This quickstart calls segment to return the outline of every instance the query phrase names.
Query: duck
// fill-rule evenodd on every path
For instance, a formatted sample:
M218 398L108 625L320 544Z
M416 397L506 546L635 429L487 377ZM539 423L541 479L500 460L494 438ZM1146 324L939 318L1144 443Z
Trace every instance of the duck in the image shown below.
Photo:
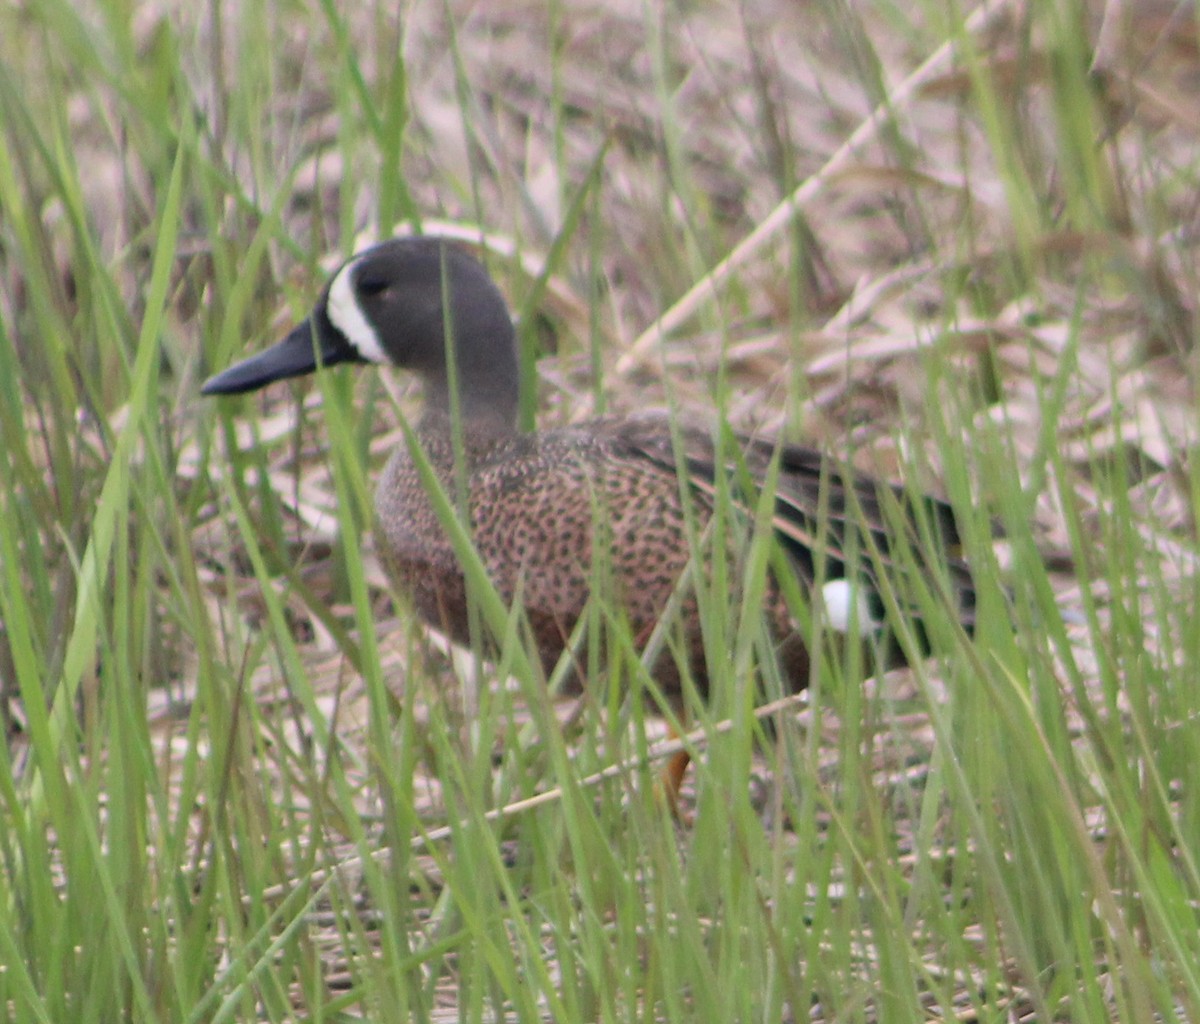
M444 493L465 499L471 544L497 593L509 607L518 605L537 659L547 673L573 652L572 639L597 584L605 586L639 647L647 644L669 607L674 617L670 644L660 644L648 667L663 694L680 708L689 680L703 698L729 675L729 666L709 666L696 587L681 583L693 570L695 537L704 535L724 494L752 522L756 508L766 507L782 558L771 559L762 609L781 677L792 691L802 691L811 680L813 616L798 614L789 590L820 611L830 634L857 635L868 667L890 668L930 652L920 608L902 607L913 642L899 644L885 612L887 580L915 570L934 580L948 610L969 633L974 625L975 589L950 504L853 470L844 460L815 448L734 433L732 444L718 444L712 431L648 412L530 431L518 428L521 381L515 325L504 297L480 261L461 244L436 236L408 236L382 241L351 256L330 276L309 316L272 347L218 372L201 386L204 395L237 395L337 364L380 364L416 375L424 396L411 436L423 454L416 459L409 443L399 444L385 465L375 491L375 536L389 575L421 620L462 645L476 641L467 577L422 470L431 471ZM687 761L670 768L676 789ZM775 489L767 506L760 502L763 487ZM896 558L901 535L908 555Z

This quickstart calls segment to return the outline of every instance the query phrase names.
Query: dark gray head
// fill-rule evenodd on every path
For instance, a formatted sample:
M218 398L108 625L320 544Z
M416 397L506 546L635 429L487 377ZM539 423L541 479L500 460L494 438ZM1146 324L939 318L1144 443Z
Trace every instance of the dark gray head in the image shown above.
M428 408L450 410L446 339L453 338L460 410L464 418L512 427L518 406L518 368L513 325L505 301L480 263L462 249L438 237L418 237L388 240L353 256L332 276L310 316L277 345L210 378L202 387L203 394L236 394L258 389L271 382L312 372L319 366L345 362L390 363L418 374L423 380Z

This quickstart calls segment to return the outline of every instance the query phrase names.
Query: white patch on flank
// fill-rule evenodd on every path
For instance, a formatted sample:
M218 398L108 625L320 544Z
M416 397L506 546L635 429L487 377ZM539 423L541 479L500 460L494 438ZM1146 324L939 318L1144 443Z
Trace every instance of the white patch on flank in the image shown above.
M829 625L834 631L848 635L855 626L860 633L879 627L882 623L873 616L866 596L861 587L853 584L845 579L830 580L823 585L821 593Z
M358 261L352 261L343 266L332 281L327 298L326 310L330 321L363 358L373 363L386 363L388 360L376 330L364 315L353 288L352 273Z

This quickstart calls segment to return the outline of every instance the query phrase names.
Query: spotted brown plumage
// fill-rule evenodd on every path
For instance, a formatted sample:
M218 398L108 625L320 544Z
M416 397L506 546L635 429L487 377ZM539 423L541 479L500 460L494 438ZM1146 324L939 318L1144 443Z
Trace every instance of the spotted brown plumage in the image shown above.
M975 596L966 563L948 553L959 542L953 516L947 504L851 472L839 461L810 449L737 436L720 459L707 431L671 427L661 416L598 420L566 428L525 433L517 430L518 362L511 315L494 284L474 257L445 240L424 237L388 240L349 259L329 280L311 316L281 343L209 379L205 394L239 393L312 370L321 362L385 362L417 374L424 384L424 410L414 433L448 495L465 479L472 542L496 590L509 605L519 600L544 667L554 667L586 606L595 580L603 580L639 643L645 644L692 558L686 503L702 531L723 488L748 509L776 465L773 528L786 557L784 562L817 603L849 602L865 633L883 624L877 588L886 573L902 573L891 560L899 531L910 554L900 561L942 581L961 622L971 628ZM391 573L422 619L463 643L469 640L468 594L458 560L406 445L400 445L383 472L376 494L376 530ZM803 627L794 619L779 578L768 577L764 610L784 676L797 689L807 684L810 670ZM682 637L686 666L702 690L721 678L706 665L696 597L686 590L680 594L677 636ZM677 696L681 688L680 660L667 651L652 666L665 692ZM463 476L455 476L452 408L459 410ZM889 643L887 661L903 661L901 648ZM453 339L453 370L447 369L447 338Z

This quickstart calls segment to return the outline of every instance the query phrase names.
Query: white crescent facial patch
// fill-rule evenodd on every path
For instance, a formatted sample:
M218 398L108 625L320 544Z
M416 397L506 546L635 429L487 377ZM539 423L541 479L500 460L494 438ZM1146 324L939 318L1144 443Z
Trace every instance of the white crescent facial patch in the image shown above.
M350 345L366 360L375 363L386 363L388 360L376 330L363 313L354 288L352 275L358 261L352 260L343 266L331 282L326 305L326 311L332 325L340 331Z

